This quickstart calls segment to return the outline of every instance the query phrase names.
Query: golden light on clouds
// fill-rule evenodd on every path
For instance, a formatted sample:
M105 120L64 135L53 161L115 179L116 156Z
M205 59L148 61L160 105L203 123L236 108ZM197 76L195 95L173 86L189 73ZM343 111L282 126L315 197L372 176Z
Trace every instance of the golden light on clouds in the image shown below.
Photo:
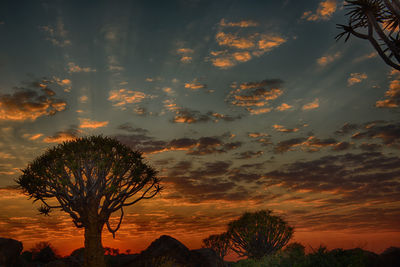
M282 103L280 106L276 107L276 110L283 111L288 110L294 107L290 105L285 103Z
M142 102L144 99L149 98L153 98L153 96L145 94L145 93L138 91L129 90L125 89L121 89L117 90L110 90L108 100L115 103L114 106L123 106L129 104Z
M43 139L43 142L48 143L60 143L64 142L71 141L77 138L77 136L71 133L67 132L59 132L53 136L49 136Z
M336 52L338 53L326 55L319 58L317 60L318 65L322 66L323 67L331 63L337 59L341 57L341 52Z
M304 105L303 105L302 109L305 110L310 110L315 109L319 107L319 100L317 97L315 100L311 102Z
M351 86L355 84L359 83L368 78L368 76L364 73L351 73L350 76L347 81L348 86Z
M89 128L93 129L107 126L109 122L107 121L93 121L89 119L85 118L84 119L80 119L81 123L80 122L79 128Z
M302 18L303 19L310 21L327 20L329 20L334 12L336 11L337 7L337 5L336 0L327 0L319 3L319 5L315 13L311 11L307 11L303 13Z

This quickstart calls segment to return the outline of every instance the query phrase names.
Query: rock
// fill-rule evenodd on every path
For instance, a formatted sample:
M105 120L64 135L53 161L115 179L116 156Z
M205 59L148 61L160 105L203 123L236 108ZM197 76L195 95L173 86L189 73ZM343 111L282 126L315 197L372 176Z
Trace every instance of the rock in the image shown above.
M22 251L23 247L22 242L12 239L4 238L0 238L0 266L16 266L18 263L19 257Z
M127 266L144 267L172 266L177 267L223 267L224 263L212 249L203 249L189 250L187 247L177 240L167 235L164 235L152 242L148 248L140 253L137 257L130 262Z
M152 242L150 246L145 250L140 253L129 266L143 266L154 267L163 263L170 263L175 265L173 266L185 266L190 259L191 255L189 249L177 240L167 235L164 235Z

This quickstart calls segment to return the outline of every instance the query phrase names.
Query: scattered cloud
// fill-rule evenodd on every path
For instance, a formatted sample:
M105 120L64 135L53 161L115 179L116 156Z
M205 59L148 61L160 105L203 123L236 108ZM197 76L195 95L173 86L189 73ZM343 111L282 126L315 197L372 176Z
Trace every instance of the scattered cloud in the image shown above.
M223 19L220 23L220 30L216 33L215 38L217 43L223 50L211 51L210 56L206 58L206 61L211 61L214 66L223 69L228 69L240 63L246 62L250 60L255 56L258 57L278 47L287 41L286 39L279 34L275 33L245 32L241 30L237 31L228 31L222 30L227 27L232 28L240 27L239 28L255 27L259 25L251 21L243 21L235 23L228 23Z
M388 98L384 100L380 100L376 102L375 106L379 108L398 108L400 105L400 72L396 71L392 71L390 74L396 78L392 80L389 85L389 89L385 92L385 97Z
M308 138L304 137L294 138L278 142L275 146L274 148L274 152L277 153L281 153L290 151L294 151L296 148L300 148L302 151L309 152L316 152L325 147L333 147L334 150L336 146L340 147L339 142L335 139L331 138L325 139L321 139L317 138L314 136L309 136Z
M84 103L86 103L88 100L88 96L84 95L83 94L80 98L79 96L79 102Z
M137 127L133 127L132 124L128 123L125 123L118 126L117 129L126 131L132 133L145 134L149 133L149 131L145 129Z
M372 58L376 58L378 56L377 52L372 52L368 54L366 54L355 59L354 58L354 62L361 62Z
M56 133L52 136L49 136L43 139L44 142L49 143L60 143L70 141L75 139L78 138L79 131L75 129L72 128L65 131L60 131Z
M250 20L244 20L236 22L228 22L224 19L221 19L220 23L218 24L222 27L239 27L241 28L254 27L258 26L258 23L254 21Z
M331 63L342 56L341 52L336 52L335 54L331 54L325 55L317 59L318 66L319 65L323 67Z
M277 109L275 110L282 111L288 110L293 108L294 107L290 105L285 103L283 103L279 106L275 108Z
M272 126L275 130L281 132L290 133L297 132L299 129L300 128L296 128L288 129L281 125L276 124Z
M172 121L172 122L177 123L187 123L189 124L193 123L206 122L210 121L217 122L221 120L224 121L231 122L242 118L241 117L240 115L236 116L226 115L210 111L206 113L202 113L199 111L193 110L186 108L174 108L177 106L171 106L170 108L174 111L176 115L175 116Z
M368 76L364 73L351 73L350 76L347 81L348 86L351 86L355 84L359 83L368 78Z
M64 24L61 19L60 17L57 21L57 22L56 26L48 26L50 25L38 27L47 34L46 39L46 40L50 41L53 45L61 47L65 47L66 46L71 45L71 41L67 38L68 33L64 28Z
M180 57L180 61L183 63L190 63L192 60L193 59L192 56L194 52L194 50L189 48L179 48L178 50L177 48L177 53Z
M68 71L69 73L73 73L86 72L84 73L92 72L96 72L96 69L93 69L89 67L81 67L77 65L73 62L69 62L67 65L68 67Z
M29 140L33 141L38 139L44 135L41 133L37 133L39 134L24 134L23 137Z
M315 100L311 102L304 105L303 105L302 109L304 110L308 110L315 109L319 107L319 100L317 97Z
M93 121L89 119L85 118L81 118L79 128L89 128L94 129L107 126L109 122L107 121Z
M227 99L233 106L243 107L252 114L259 114L269 112L273 109L269 107L266 107L270 101L274 100L280 96L283 92L281 89L283 81L276 79L272 79L268 80L264 80L260 82L254 82L242 83L238 88L237 86L228 94Z
M116 56L110 55L112 56L108 56L108 70L112 72L118 72L116 73L123 71L125 69L120 63ZM97 70L93 70L91 71L95 71ZM88 72L90 71L85 71Z
M337 7L337 5L336 0L327 0L325 1L321 1L315 13L311 12L313 11L308 11L304 12L301 18L310 21L329 20L334 12L336 11Z
M245 151L243 152L234 154L236 155L236 159L247 159L256 158L262 156L264 152L262 151Z
M54 98L55 92L46 86L42 87L40 82L37 86L36 90L21 88L15 88L16 91L12 94L0 94L0 120L21 121L29 120L34 121L39 117L53 115L66 109L67 103L63 100ZM41 88L42 94L37 93L37 88Z
M187 155L201 156L202 155L217 154L226 153L232 150L236 149L243 144L240 142L226 142L227 135L195 138L180 138L167 141L155 140L155 139L144 134L134 134L132 135L119 135L115 136L119 141L133 148L133 149L141 151L145 153L150 154L172 151L186 151Z
M0 150L0 159L15 159L15 156L12 155L8 153L2 152Z
M150 98L154 98L155 96L145 94L145 93L139 91L135 91L124 89L121 89L117 90L110 90L108 100L112 102L114 102L114 106L118 106L119 107L124 106L128 104L134 104L139 103L146 99Z
M400 149L400 122L395 123L385 122L378 124L369 124L361 131L357 132L352 135L352 139L358 140L361 139L367 139L372 140L381 139L383 144L395 148Z
M200 89L207 88L207 85L199 82L197 78L195 79L191 82L189 82L185 83L185 88L191 89L192 90L196 90Z

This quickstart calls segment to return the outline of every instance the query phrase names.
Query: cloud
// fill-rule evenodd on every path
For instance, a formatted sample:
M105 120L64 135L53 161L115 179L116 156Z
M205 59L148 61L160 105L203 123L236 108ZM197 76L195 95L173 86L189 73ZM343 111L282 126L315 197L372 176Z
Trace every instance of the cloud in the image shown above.
M170 107L176 114L172 122L177 123L186 123L190 124L193 123L206 122L210 121L217 122L221 120L228 122L231 122L242 118L241 117L240 115L236 116L226 115L210 111L204 114L199 111L193 110L186 108L174 108L177 106L172 106Z
M250 60L255 56L258 57L285 43L287 40L279 34L275 33L261 33L257 32L251 33L246 33L242 31L232 32L227 32L220 30L215 35L216 42L224 50L214 51L210 51L210 56L206 58L206 61L211 61L214 66L223 69L228 69L240 63L246 62ZM226 23L225 20L221 20L222 28L230 26L230 28L234 27L247 28L244 26L256 26L258 25L247 20L236 24L232 23Z
M73 73L86 72L84 73L92 72L96 72L96 69L93 69L89 67L81 67L77 65L73 62L69 62L67 65L68 67L68 71L69 73Z
M124 89L121 89L117 90L110 90L108 100L112 102L114 102L114 106L124 106L128 104L134 104L139 103L148 98L154 98L155 96L145 94L145 93L139 91L135 91Z
M259 157L263 155L263 151L247 151L243 152L234 154L236 155L236 159L248 159L255 158Z
M394 123L387 122L380 124L370 124L365 127L364 130L358 132L352 135L352 139L357 140L363 139L367 139L372 140L381 139L383 144L395 148L400 149L400 122Z
M83 94L80 98L79 96L79 102L84 103L86 103L88 100L88 96L84 95Z
M339 130L335 131L335 134L341 135L345 135L351 133L351 132L356 130L360 128L361 127L357 124L348 123L346 122Z
M29 140L33 141L38 139L44 135L41 133L37 133L39 134L24 134L23 137Z
M294 151L297 147L304 151L309 152L316 152L325 147L332 147L337 150L343 147L345 145L339 145L340 141L339 143L336 139L331 138L323 139L316 138L315 136L309 136L308 138L304 137L294 138L278 142L274 148L274 153L281 153L290 151Z
M372 52L368 54L366 54L355 59L354 58L354 62L359 62L373 58L376 58L378 56L377 52Z
M207 88L207 85L199 82L198 79L194 79L192 82L185 83L185 88L191 89L192 90L196 90L200 89Z
M167 141L157 140L144 134L135 134L133 135L117 135L115 136L120 142L125 144L136 150L149 154L159 153L171 151L186 151L186 155L192 155L199 156L204 155L226 153L241 146L242 142L225 142L226 135L195 138L180 138Z
M275 108L277 109L275 110L282 111L288 110L293 108L294 107L290 105L285 103L283 103L279 106Z
M126 131L131 133L146 134L150 132L146 129L145 129L138 127L133 127L132 124L128 123L125 123L118 126L117 129Z
M376 102L375 106L379 108L398 108L400 105L400 74L397 72L392 72L392 75L396 75L398 77L397 78L391 81L389 87L389 88L385 93L385 97L388 98L384 100L380 100Z
M312 102L308 103L304 105L303 105L302 109L304 110L308 110L315 109L319 107L319 99L317 98Z
M107 126L109 122L107 121L93 121L89 119L85 118L81 118L83 119L80 119L80 123L79 128L89 128L94 129Z
M180 57L180 61L184 63L189 63L191 62L193 58L192 57L193 52L194 54L194 50L189 48L181 48L177 49L177 52Z
M45 86L44 88L39 85L38 86L44 94L40 94L35 90L23 88L15 88L16 92L12 94L0 94L0 120L21 121L29 120L34 121L39 117L53 115L66 109L67 103L60 99L54 98L55 92Z
M8 153L2 152L0 150L0 159L15 159L15 156L12 155Z
M311 12L313 11L308 11L304 12L301 18L310 21L329 20L334 12L336 11L337 7L337 5L336 0L327 0L325 1L321 1L315 13Z
M55 27L47 25L48 26L44 26L38 27L47 34L46 40L50 41L53 45L61 47L65 47L66 46L71 45L71 42L67 37L68 32L64 29L64 24L61 19L62 18L59 18Z
M78 138L79 131L71 128L65 131L60 131L56 133L52 136L49 136L43 139L44 142L49 143L60 143L74 140L74 139Z
M319 65L323 67L331 63L337 59L341 57L341 52L336 52L335 54L327 55L321 57L317 59L318 66Z
M280 132L291 133L296 132L300 129L298 128L296 128L288 129L284 127L285 126L275 124L275 125L272 126L274 129Z
M228 22L224 19L221 19L220 23L218 24L222 27L239 27L241 28L254 27L258 26L258 23L251 20L244 20L236 22Z
M269 112L273 109L272 108L266 107L269 103L269 101L274 100L280 96L284 92L280 89L284 81L277 79L269 79L258 82L254 82L242 83L239 88L235 88L228 94L227 99L232 105L245 108L252 114L259 114Z
M329 203L336 205L350 205L353 203L371 203L377 201L382 203L382 201L387 203L400 201L398 191L400 184L398 177L400 173L400 157L385 155L378 152L366 152L359 154L354 154L348 153L343 155L331 156L326 156L315 160L305 161L299 161L284 165L277 170L266 173L265 176L269 184L280 184L282 188L285 188L293 192L304 190L318 193L331 192L335 192L335 194L324 200L325 204L330 198Z
M368 78L368 76L364 73L351 73L350 76L347 81L348 86L351 86L358 83L362 82L362 80L364 80Z

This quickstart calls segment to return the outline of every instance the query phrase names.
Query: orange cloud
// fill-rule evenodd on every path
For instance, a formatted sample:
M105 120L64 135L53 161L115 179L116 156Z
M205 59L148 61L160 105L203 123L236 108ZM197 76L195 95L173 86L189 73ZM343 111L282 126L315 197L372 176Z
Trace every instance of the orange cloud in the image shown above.
M246 51L244 52L237 52L233 53L233 58L237 61L241 62L245 62L250 60L252 58L250 53Z
M8 153L2 152L0 150L0 159L13 159L16 158L12 155Z
M219 25L223 27L238 27L242 28L253 27L258 26L258 23L251 20L244 20L236 22L226 22L225 19L221 19Z
M185 83L185 88L191 89L192 90L196 90L206 88L207 86L206 84L198 83L200 82L196 79L195 79L191 82Z
M336 0L327 0L319 3L319 5L316 11L316 13L311 12L313 11L308 11L304 12L301 18L309 21L328 20L331 18L332 14L336 11L337 7L337 5Z
M68 71L69 73L86 72L86 73L91 72L96 72L96 69L93 69L89 67L81 67L77 65L73 62L70 62L66 65L68 65Z
M0 120L22 121L26 120L30 120L34 121L37 118L42 116L53 115L58 112L65 110L67 103L59 99L52 98L55 94L52 90L45 88L41 90L45 92L45 95L40 95L35 91L27 89L20 89L12 95L8 94L0 95Z
M332 55L329 55L323 56L317 59L317 61L318 65L323 66L323 67L327 65L332 62L341 57L341 53L339 52L336 53Z
M306 104L301 108L304 110L308 110L315 109L319 107L319 100L317 97L314 101Z
M297 132L299 129L300 128L286 129L284 126L275 124L275 125L272 126L274 129L280 132L284 132L288 133L293 132Z
M33 141L38 139L44 135L40 133L36 134L24 134L23 137Z
M248 136L252 138L256 138L269 136L269 135L265 133L260 133L256 132L254 133L249 133Z
M248 108L247 110L251 113L249 114L256 115L267 113L271 111L273 109L271 108L266 108L256 109Z
M347 81L348 82L348 86L351 86L358 83L363 82L361 81L368 78L368 76L364 73L351 73L350 76Z
M276 108L276 110L283 111L291 109L293 106L289 105L285 103L282 103L281 105Z
M178 50L177 48L177 53L181 56L180 61L184 63L190 63L192 60L192 56L190 55L194 53L194 50L189 48L179 48Z
M88 96L84 95L80 97L79 100L81 103L86 103L88 100Z
M43 139L44 142L49 143L60 143L64 142L71 141L77 138L76 134L75 134L71 132L58 132L53 136L49 136Z
M248 49L254 47L255 45L252 37L247 38L239 37L237 35L229 33L219 32L216 35L216 39L219 45L224 46L233 47L239 49Z
M287 40L282 37L275 35L271 35L263 34L258 42L258 48L262 50L263 52L267 52L271 50L276 47L277 47L286 42L286 41Z
M236 61L235 63L231 58L227 57L219 57L211 60L213 65L222 69L226 69L232 67L236 65Z
M146 94L142 92L123 89L118 89L120 90L112 90L109 92L109 96L108 100L112 102L115 102L114 106L123 106L127 104L138 103L142 102L144 99L149 98L153 98L153 96L149 95Z
M67 37L68 32L64 29L64 25L61 19L58 19L57 23L55 27L49 26L44 26L38 27L42 30L47 34L46 40L50 41L52 44L60 47L64 47L72 44L71 43L71 42Z
M92 121L89 119L80 119L81 121L81 125L80 123L79 128L91 128L93 129L107 126L109 122L107 121Z
M399 79L395 79L390 82L389 88L386 92L385 95L388 99L377 101L375 106L379 108L396 108L400 106L400 81Z

